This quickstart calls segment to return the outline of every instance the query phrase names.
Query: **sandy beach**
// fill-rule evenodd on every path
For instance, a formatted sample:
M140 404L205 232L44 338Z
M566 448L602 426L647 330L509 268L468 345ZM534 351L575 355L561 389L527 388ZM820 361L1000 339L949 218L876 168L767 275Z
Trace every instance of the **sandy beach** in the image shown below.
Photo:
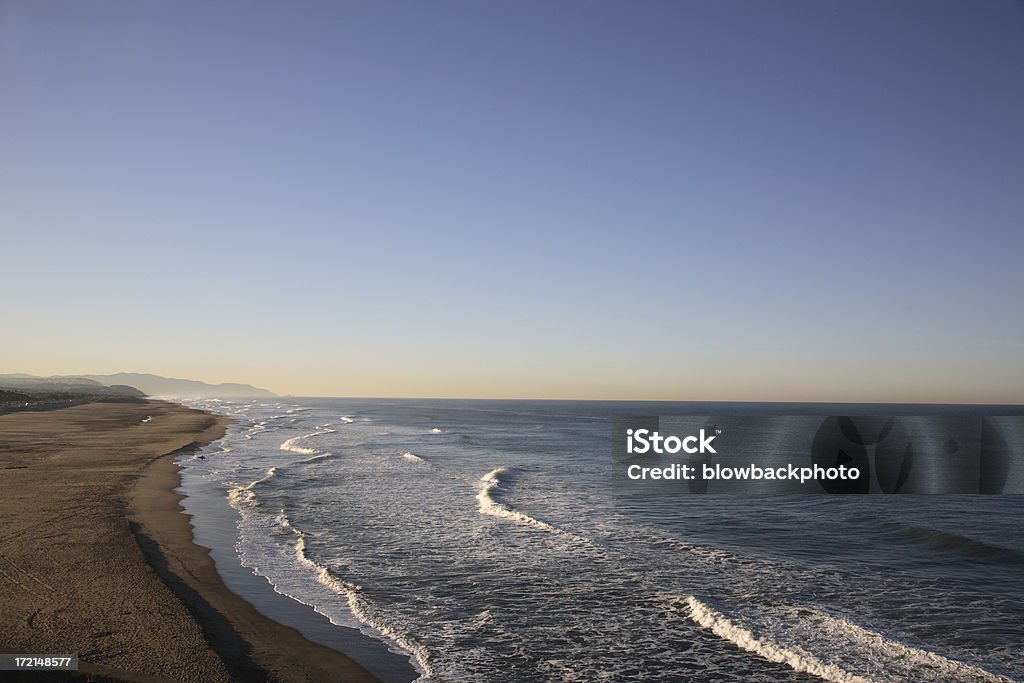
M57 410L0 415L0 507L5 523L0 530L0 653L78 653L81 662L78 676L90 680L157 681L374 681L368 672L340 653L306 640L297 631L264 617L248 603L225 588L206 549L193 544L189 518L180 512L176 455L222 437L227 419L161 401L93 402ZM68 674L27 673L25 680L61 680Z

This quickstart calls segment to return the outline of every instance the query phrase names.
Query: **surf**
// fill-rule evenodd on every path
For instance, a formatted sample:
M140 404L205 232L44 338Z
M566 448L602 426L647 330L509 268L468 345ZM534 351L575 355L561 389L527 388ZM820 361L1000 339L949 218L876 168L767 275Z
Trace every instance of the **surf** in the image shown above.
M515 522L522 525L551 533L578 539L580 538L554 525L531 516L515 509L499 500L508 490L511 480L515 475L515 470L507 467L501 467L493 470L484 475L479 481L481 485L477 493L478 509L481 514Z
M1014 683L1012 679L971 664L893 639L843 618L834 616L813 607L776 607L764 611L727 614L724 607L717 608L693 595L682 598L669 598L671 604L682 607L686 615L693 623L740 648L769 661L787 666L795 671L810 674L834 683L855 683L951 680L984 683Z
M324 451L317 449L297 445L302 441L319 436L335 433L335 430L329 428L329 425L319 426L317 431L307 434L290 438L286 440L279 446L279 450L287 451L307 455L322 455Z
M290 533L293 538L293 555L298 564L308 570L318 583L345 600L349 610L355 618L387 641L394 643L402 650L411 654L425 680L434 676L430 664L430 654L426 647L392 625L380 614L378 609L362 593L359 587L333 572L330 568L315 561L307 554L306 534L293 525L283 510L275 519L280 528ZM317 605L310 605L297 597L288 595L292 599L308 605L325 616L336 625L341 625L330 616L319 609Z

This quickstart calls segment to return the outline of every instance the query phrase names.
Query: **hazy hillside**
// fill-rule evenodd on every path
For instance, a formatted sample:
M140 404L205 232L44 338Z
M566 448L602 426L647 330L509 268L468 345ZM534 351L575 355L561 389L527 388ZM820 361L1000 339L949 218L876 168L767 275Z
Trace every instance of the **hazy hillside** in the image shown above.
M144 391L121 382L102 383L88 378L59 376L53 377L41 377L20 373L0 375L0 389L29 392L33 394L70 394L100 396L140 397L144 395Z
M144 396L143 392L133 387L117 385L107 386L89 379L68 377L39 377L22 374L0 375L0 414L16 411L53 409L71 406L93 401L134 401Z
M107 386L126 384L135 387L152 396L189 397L204 398L208 397L227 398L254 398L275 397L272 392L246 384L234 383L214 384L193 380L162 377L157 375L141 373L119 373L108 375L82 375L85 379L95 381Z

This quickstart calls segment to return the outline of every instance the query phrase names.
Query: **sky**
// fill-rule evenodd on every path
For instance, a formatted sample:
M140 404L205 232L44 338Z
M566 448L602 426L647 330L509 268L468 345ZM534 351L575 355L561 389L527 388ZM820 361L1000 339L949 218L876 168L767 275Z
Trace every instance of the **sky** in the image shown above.
M572 2L276 2L0 0L0 367L0 372L66 374L128 371L257 385L294 395L820 401L1024 402L1024 5L1009 0Z

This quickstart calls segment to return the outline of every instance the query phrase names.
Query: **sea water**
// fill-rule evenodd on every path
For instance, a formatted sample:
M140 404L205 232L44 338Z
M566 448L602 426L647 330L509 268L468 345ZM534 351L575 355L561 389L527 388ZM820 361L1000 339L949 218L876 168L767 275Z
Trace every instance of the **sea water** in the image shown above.
M812 415L885 413L893 408L808 405L342 399L285 399L242 401L195 400L188 404L234 417L226 438L183 462L183 486L197 530L221 524L218 568L254 576L301 608L286 619L320 618L330 628L357 630L411 663L408 677L428 681L778 681L1024 681L1024 496L649 496L612 485L611 424L615 416L745 414L800 411ZM231 517L219 520L197 499L216 495Z

